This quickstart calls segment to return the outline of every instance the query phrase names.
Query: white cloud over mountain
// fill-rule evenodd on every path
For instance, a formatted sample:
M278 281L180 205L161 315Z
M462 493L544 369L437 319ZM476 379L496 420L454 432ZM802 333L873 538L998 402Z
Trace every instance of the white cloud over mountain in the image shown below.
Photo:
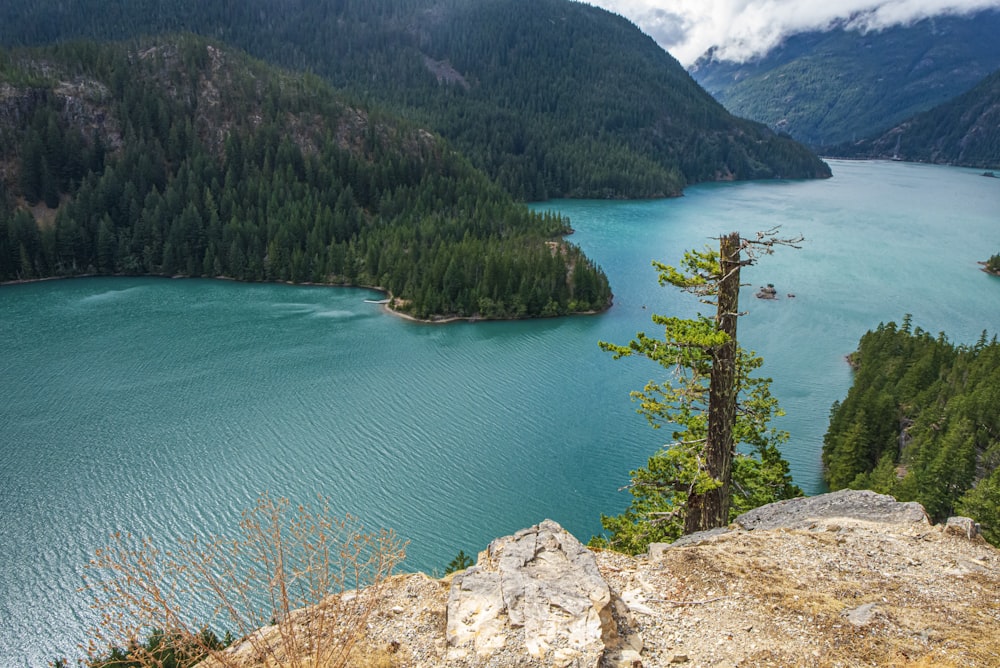
M627 17L664 47L684 65L688 65L713 46L718 47L716 55L720 59L741 61L766 52L789 35L808 30L823 29L843 20L862 30L874 30L915 21L943 14L964 14L988 8L1000 8L1000 0L588 0L589 4L603 7Z

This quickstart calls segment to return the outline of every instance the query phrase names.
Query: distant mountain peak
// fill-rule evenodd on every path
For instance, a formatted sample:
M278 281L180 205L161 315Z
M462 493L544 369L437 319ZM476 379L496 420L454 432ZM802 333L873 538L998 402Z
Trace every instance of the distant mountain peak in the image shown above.
M940 15L888 27L864 13L833 23L829 28L790 35L767 54L743 63L721 62L717 50L708 52L689 69L693 77L732 112L787 131L792 137L819 148L872 135L919 112L942 103L968 90L1000 65L1000 9L993 8L967 15Z

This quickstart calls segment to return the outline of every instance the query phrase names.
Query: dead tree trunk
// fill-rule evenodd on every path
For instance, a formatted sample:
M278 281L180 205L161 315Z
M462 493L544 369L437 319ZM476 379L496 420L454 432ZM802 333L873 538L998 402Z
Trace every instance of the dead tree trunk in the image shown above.
M735 445L733 439L737 405L737 330L741 259L741 238L738 232L720 237L720 266L721 276L718 284L716 326L728 336L726 342L711 351L712 361L709 385L708 423L703 464L707 473L722 484L703 494L693 494L689 497L685 522L685 534L727 525L730 502L730 486Z

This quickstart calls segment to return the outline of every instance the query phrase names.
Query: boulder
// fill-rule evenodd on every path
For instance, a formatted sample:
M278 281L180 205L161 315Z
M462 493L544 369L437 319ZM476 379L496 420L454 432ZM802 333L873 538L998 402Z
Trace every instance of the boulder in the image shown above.
M612 612L612 596L609 586L600 574L594 554L554 521L546 520L537 525L492 542L480 555L476 565L454 577L449 594L446 633L449 660L473 659L477 664L502 651L501 662L597 668L608 650L620 648L621 641Z
M946 520L945 530L950 533L964 537L969 540L974 540L980 535L980 525L971 518L959 516L953 516Z

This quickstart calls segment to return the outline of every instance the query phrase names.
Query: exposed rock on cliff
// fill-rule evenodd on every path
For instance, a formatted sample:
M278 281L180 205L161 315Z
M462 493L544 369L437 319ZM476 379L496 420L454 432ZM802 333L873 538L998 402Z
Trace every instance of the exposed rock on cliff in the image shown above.
M1000 553L976 535L974 522L960 521L932 527L920 506L869 492L845 491L775 504L744 514L727 530L700 533L670 546L653 546L648 555L637 557L588 550L555 523L548 521L492 543L473 568L440 581L418 574L397 577L384 589L380 607L370 619L365 642L388 661L377 665L418 667L563 666L581 667L720 666L855 666L863 665L1000 666Z
M502 651L510 660L508 665L534 660L541 665L582 666L599 666L603 660L619 655L625 644L612 613L612 594L598 567L595 555L555 522L547 520L538 525L493 542L473 567L455 577L451 586L447 610L447 635L449 660L495 660ZM640 658L641 641L636 640L637 648L625 652L624 665L630 666Z
M759 507L741 515L736 519L735 526L745 530L788 529L812 529L819 521L831 518L850 518L855 520L907 526L927 524L929 520L922 506L914 502L900 503L890 496L866 490L842 490L837 492L810 497L795 498Z

